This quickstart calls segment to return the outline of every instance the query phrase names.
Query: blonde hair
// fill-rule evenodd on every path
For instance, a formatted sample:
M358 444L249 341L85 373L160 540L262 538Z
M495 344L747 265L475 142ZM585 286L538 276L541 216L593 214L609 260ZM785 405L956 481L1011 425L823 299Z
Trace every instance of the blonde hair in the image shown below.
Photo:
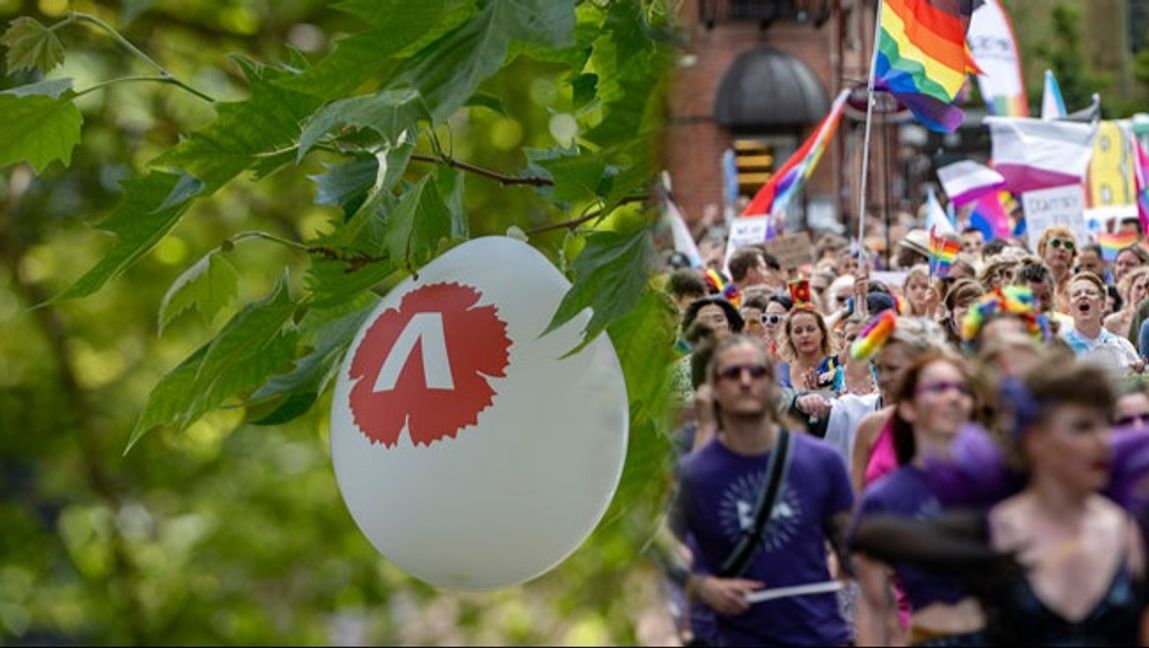
M926 264L917 264L910 268L904 281L902 287L903 291L907 289L911 281L915 279L924 279L928 285L930 277L929 268Z
M1130 304L1130 297L1132 293L1133 285L1141 278L1149 273L1149 267L1142 266L1133 269L1126 274L1117 285L1117 290L1123 301L1133 309L1137 308L1137 304Z
M1070 256L1075 257L1077 252L1076 245L1077 241L1071 229L1063 225L1054 225L1045 229L1040 236L1037 246L1037 252L1038 256L1044 258L1046 247L1049 241L1055 237L1068 239L1075 244Z

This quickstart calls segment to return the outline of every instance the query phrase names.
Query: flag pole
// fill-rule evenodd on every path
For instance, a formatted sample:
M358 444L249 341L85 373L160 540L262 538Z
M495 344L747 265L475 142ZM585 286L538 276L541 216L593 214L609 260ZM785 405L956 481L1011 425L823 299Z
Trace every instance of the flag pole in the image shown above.
M872 59L868 77L866 98L867 106L859 196L859 205L858 216L859 220L858 235L858 244L860 253L864 251L864 239L870 144L871 144L875 78L879 52L879 44L881 33L881 21L883 0L878 0L874 34ZM860 264L863 259L859 259Z

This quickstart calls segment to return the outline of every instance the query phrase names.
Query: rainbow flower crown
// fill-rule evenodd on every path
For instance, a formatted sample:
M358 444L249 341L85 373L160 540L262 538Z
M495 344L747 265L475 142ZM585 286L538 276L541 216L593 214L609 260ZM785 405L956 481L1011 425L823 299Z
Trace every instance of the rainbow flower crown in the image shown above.
M1050 329L1048 319L1044 314L1038 313L1036 308L1037 302L1032 290L1027 287L1013 285L1003 288L998 288L982 296L976 303L971 306L962 322L961 329L962 340L967 343L974 340L985 324L994 318L1003 315L1015 316L1025 324L1029 333L1038 341L1046 341L1050 336Z

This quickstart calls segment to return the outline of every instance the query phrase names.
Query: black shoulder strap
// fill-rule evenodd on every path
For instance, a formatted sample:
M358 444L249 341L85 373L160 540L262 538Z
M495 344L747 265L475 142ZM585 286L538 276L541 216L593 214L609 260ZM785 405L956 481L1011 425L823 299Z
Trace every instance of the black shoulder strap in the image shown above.
M752 524L743 531L734 549L721 566L717 575L724 578L738 577L746 570L765 536L772 513L785 480L790 461L791 449L791 435L786 429L780 429L778 438L768 463L763 488L755 507Z

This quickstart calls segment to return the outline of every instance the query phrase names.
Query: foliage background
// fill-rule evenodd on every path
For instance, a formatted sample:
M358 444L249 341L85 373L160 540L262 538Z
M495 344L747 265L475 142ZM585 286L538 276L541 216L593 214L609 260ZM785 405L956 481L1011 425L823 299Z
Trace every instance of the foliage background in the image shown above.
M54 161L38 172L22 162L0 168L0 585L0 643L634 643L643 622L661 611L656 580L640 552L650 537L668 480L664 404L646 396L663 392L668 310L640 281L604 322L620 347L635 350L622 358L632 402L632 445L620 495L593 538L557 571L524 586L485 595L441 593L400 573L374 551L347 514L332 477L327 442L328 395L287 423L259 426L248 423L283 405L283 399L255 404L250 387L232 389L224 406L184 421L172 416L123 455L141 415L162 376L223 330L232 317L270 293L286 267L299 336L288 354L301 357L323 339L306 325L315 286L304 280L336 262L316 252L257 238L229 245L238 232L257 230L307 247L343 225L356 209L351 199L318 205L316 177L350 158L318 150L301 159L264 152L245 161L246 172L209 195L197 196L171 231L92 297L51 302L115 248L115 240L91 227L125 200L123 180L146 175L157 158L218 118L218 108L170 84L120 83L73 99L83 116L82 141L67 164ZM393 200L430 171L444 186L463 176L461 203L448 205L455 217L465 214L472 236L541 226L598 210L613 215L597 227L634 238L653 216L646 206L618 204L649 186L657 157L651 134L657 132L664 59L659 32L668 12L662 2L580 2L572 46L563 49L511 43L510 53L480 85L478 98L422 127L417 152L434 157L433 131L452 157L511 176L549 175L554 186L506 185L437 164L411 162ZM22 15L49 25L78 10L105 20L179 78L221 101L245 101L250 87L234 52L290 73L330 55L338 39L373 28L364 7L404 4L344 1L342 11L315 0L0 1L0 32ZM78 23L58 30L67 56L48 78L73 77L75 89L150 70L100 31ZM234 299L228 289L187 312L156 313L172 283L208 252L234 268ZM581 285L596 278L580 250L597 240L561 227L530 238ZM373 93L403 61L393 58L371 77L321 98L331 100ZM446 2L446 26L476 18L472 2ZM40 81L43 72L6 69L0 89ZM638 246L634 250L610 280L642 264ZM367 147L379 143L352 131L342 144ZM391 259L386 283L397 281L408 269ZM359 290L339 303L369 304L371 291ZM612 111L624 128L593 130ZM452 243L431 233L427 254Z

